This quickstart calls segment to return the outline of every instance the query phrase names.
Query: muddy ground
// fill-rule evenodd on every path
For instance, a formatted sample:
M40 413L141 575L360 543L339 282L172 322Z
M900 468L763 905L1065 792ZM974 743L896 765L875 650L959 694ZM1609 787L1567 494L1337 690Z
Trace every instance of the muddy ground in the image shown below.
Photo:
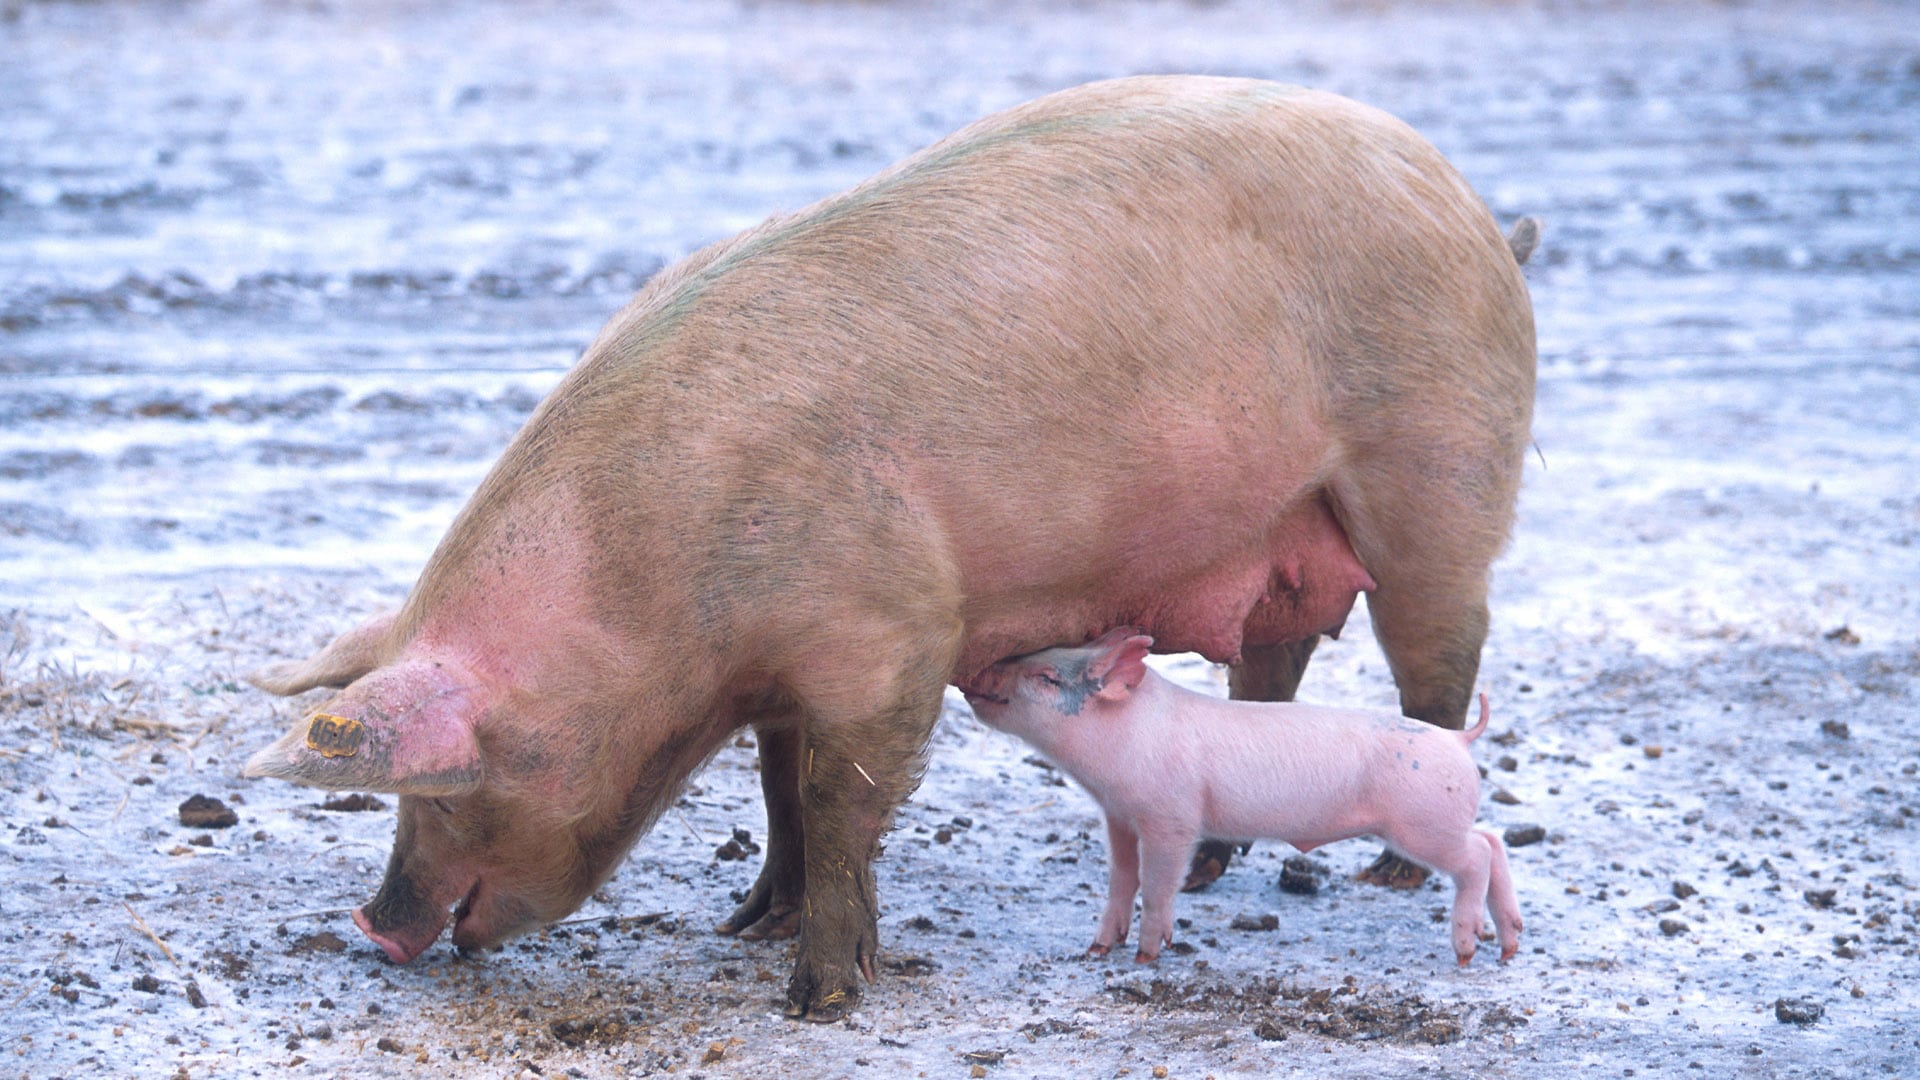
M0 979L0 1073L45 1076L932 1076L1920 1076L1920 438L1920 26L1910 6L1859 4L658 4L0 3ZM1498 566L1483 681L1496 706L1483 816L1511 834L1527 933L1515 962L1453 967L1438 890L1394 894L1350 881L1375 848L1340 843L1282 879L1283 848L1264 844L1210 891L1183 899L1180 948L1150 968L1082 958L1105 882L1100 825L1088 798L951 701L928 774L880 862L883 973L852 1020L815 1028L779 1016L790 945L744 945L709 933L755 876L763 824L749 746L727 748L576 918L479 959L440 946L398 968L356 934L345 912L376 888L392 832L392 804L237 779L240 762L315 702L269 700L240 679L395 602L482 471L603 320L654 270L700 244L837 189L988 110L1094 77L1169 70L1272 76L1352 94L1408 118L1459 164L1500 217L1542 216L1547 240L1530 271L1543 351L1536 437L1513 548ZM1307 699L1391 704L1393 691L1362 612L1308 672ZM1189 685L1220 687L1221 673L1189 656L1165 664ZM196 818L180 807L199 794L224 804Z

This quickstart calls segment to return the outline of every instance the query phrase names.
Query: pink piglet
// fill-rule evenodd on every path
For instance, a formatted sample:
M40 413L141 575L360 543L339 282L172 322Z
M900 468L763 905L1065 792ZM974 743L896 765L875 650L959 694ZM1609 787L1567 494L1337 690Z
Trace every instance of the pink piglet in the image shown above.
M1504 962L1515 954L1522 925L1502 839L1476 824L1480 776L1467 748L1487 727L1489 711L1483 694L1479 724L1466 731L1446 730L1384 711L1224 700L1182 689L1151 671L1143 662L1154 639L1124 626L1083 646L1049 649L997 662L960 687L985 724L1024 738L1080 782L1105 810L1111 853L1109 898L1090 952L1100 956L1126 940L1136 893L1143 895L1137 962L1153 961L1172 937L1174 897L1199 839L1280 839L1303 851L1337 840L1371 834L1402 855L1450 875L1456 886L1451 939L1460 966L1470 963L1490 906Z

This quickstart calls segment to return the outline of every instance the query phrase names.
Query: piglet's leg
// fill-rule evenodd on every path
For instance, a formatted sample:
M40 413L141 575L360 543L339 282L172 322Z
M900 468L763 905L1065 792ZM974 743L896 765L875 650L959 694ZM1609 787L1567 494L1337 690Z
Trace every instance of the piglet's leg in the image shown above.
M1400 852L1447 874L1453 879L1456 888L1452 918L1452 940L1458 963L1462 968L1470 962L1477 949L1479 935L1485 920L1492 856L1491 851L1480 832L1469 829L1445 838L1415 837L1394 837L1389 839Z
M1088 951L1091 956L1105 956L1113 946L1125 943L1132 919L1134 900L1140 886L1140 839L1133 830L1110 814L1106 820L1110 854L1110 869L1108 902L1099 925L1095 941Z
M1136 963L1154 962L1164 945L1172 941L1174 901L1195 848L1194 834L1190 832L1180 839L1142 829L1141 883L1142 911Z
M1487 829L1475 829L1476 835L1485 840L1490 850L1488 899L1501 947L1501 961L1510 960L1517 952L1522 923L1504 844L1498 835Z

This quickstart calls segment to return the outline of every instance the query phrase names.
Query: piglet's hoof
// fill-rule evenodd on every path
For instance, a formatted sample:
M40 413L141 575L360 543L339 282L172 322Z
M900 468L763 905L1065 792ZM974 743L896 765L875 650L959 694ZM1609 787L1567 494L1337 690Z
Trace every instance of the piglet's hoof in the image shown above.
M1428 870L1387 850L1377 858L1374 863L1357 874L1355 879L1364 883L1405 890L1415 889L1425 882L1429 874Z

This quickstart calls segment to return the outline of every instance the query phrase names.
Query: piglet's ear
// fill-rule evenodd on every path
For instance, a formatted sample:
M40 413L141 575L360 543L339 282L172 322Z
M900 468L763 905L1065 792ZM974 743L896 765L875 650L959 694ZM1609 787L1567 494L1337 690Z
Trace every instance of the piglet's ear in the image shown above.
M251 777L271 776L314 787L435 796L459 795L479 788L483 766L473 728L484 710L483 691L478 681L456 666L419 658L385 666L360 678L277 741L252 756L242 774Z
M1145 678L1147 671L1144 661L1153 642L1150 636L1135 633L1122 637L1110 634L1100 640L1102 651L1093 659L1088 668L1089 679L1100 682L1100 688L1094 696L1109 700L1121 700L1128 696Z

